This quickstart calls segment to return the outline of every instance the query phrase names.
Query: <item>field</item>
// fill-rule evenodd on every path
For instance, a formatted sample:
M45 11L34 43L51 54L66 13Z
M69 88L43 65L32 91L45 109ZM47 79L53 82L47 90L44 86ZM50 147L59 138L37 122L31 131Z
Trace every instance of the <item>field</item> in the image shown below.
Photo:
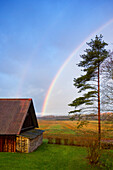
M77 121L62 121L46 120L39 120L39 125L40 129L41 129L45 130L44 134L44 138L46 138L52 136L62 137L75 138L85 137L87 136L96 135L98 131L98 122L96 121L89 121L89 122L85 127L85 125L81 128L78 129L77 126ZM102 139L113 140L113 124L112 124L109 122L104 122L104 120L101 124L102 135Z

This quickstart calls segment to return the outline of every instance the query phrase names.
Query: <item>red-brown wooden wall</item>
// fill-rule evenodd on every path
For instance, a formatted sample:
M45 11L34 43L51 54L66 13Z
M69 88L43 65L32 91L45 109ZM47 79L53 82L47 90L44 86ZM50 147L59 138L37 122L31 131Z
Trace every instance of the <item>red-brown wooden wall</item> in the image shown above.
M4 135L2 135L4 136L0 135L0 152L16 152L16 136L10 135L12 136L8 135L9 136Z

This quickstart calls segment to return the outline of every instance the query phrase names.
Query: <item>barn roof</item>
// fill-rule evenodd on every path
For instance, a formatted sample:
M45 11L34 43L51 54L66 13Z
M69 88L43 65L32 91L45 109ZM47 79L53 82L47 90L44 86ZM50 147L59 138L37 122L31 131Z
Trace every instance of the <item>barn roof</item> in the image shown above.
M33 119L33 122L35 127L38 127L38 123L37 122L35 113L33 105L32 99L0 99L0 135L8 135L12 134L13 135L20 134L22 127L26 117L29 110L29 109L32 111L30 111L33 116L32 115Z
M25 137L31 139L33 139L40 135L45 131L43 130L38 129L34 128L36 129L32 129L28 131L21 133L19 136Z

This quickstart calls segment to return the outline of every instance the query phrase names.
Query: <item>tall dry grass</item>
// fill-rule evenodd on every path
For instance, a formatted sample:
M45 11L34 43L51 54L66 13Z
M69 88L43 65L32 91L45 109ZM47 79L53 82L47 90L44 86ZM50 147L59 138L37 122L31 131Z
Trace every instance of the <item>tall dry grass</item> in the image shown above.
M88 121L90 122L86 125L88 126L83 126L82 128L78 129L77 128L77 121L61 121L43 120L39 120L39 125L40 129L41 129L45 130L44 134L44 138L46 138L48 136L57 136L65 138L65 136L71 138L77 138L76 141L77 140L84 140L82 138L90 137L91 136L95 136L96 133L97 135L98 129L98 122L96 121ZM113 125L105 122L101 122L102 139L103 140L109 140L107 139L112 140L113 138ZM59 129L57 128L55 133L52 133L53 129L57 124L59 127ZM68 130L69 129L73 131L72 135L70 132L71 132L70 130L68 135L68 131L67 132L67 134L63 134ZM61 128L62 130L60 133ZM78 138L78 136L79 138L79 139Z

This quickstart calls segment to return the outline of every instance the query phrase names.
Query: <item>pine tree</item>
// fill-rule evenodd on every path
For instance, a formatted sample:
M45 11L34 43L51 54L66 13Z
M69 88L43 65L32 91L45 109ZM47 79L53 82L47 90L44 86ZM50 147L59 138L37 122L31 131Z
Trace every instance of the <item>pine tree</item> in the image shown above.
M101 34L98 38L97 34L94 40L91 39L91 42L87 43L86 44L90 47L84 51L86 53L80 56L82 59L78 65L78 67L82 67L84 69L80 71L84 72L82 73L84 74L79 77L74 79L74 86L78 88L79 89L78 93L82 93L82 96L79 97L74 100L69 106L75 107L75 109L76 110L68 112L71 114L72 113L86 113L90 112L91 113L95 113L97 108L98 112L98 133L99 147L100 145L101 134L100 115L100 66L104 60L108 57L109 53L105 48L108 44L106 43L102 40L103 36ZM85 92L85 93L82 92L86 91Z

